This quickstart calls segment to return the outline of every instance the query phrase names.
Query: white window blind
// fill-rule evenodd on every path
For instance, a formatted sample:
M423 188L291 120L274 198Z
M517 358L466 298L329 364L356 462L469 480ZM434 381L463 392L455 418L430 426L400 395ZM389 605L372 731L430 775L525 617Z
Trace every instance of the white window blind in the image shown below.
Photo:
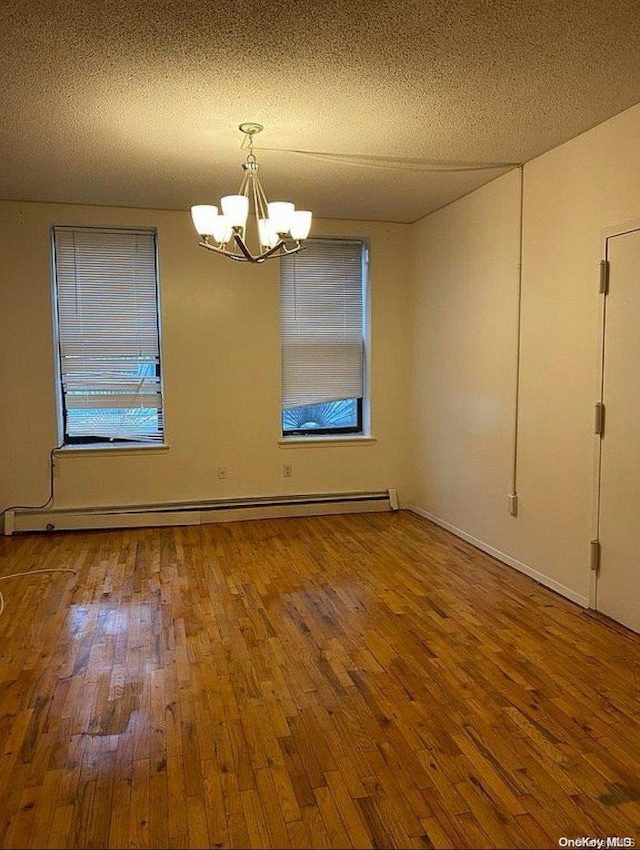
M163 432L155 232L142 230L76 228L56 227L53 232L61 397L66 442L83 442L111 440L161 441Z
M361 398L363 394L363 259L364 245L362 241L321 239L307 240L302 251L281 259L282 407L286 408L352 398Z

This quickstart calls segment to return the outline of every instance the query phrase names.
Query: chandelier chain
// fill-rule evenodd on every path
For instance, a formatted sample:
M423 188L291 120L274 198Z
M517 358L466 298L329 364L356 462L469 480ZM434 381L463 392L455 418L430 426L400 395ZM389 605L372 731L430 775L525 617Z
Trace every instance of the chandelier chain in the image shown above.
M256 158L253 151L253 132L248 135L248 148L249 152L246 159L247 163L254 164L256 163Z

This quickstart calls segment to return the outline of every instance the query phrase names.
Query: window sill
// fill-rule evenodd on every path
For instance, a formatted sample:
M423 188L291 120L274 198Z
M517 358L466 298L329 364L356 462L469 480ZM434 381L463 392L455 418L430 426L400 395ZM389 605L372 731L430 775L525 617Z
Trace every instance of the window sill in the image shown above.
M333 447L363 445L370 445L377 442L377 438L365 435L342 436L328 435L302 437L298 436L290 437L283 437L278 441L280 448L301 448L313 446L314 447Z
M89 444L69 445L55 450L55 455L64 455L65 457L80 456L87 454L96 455L126 454L139 453L166 453L171 447L167 444L128 443L130 444Z

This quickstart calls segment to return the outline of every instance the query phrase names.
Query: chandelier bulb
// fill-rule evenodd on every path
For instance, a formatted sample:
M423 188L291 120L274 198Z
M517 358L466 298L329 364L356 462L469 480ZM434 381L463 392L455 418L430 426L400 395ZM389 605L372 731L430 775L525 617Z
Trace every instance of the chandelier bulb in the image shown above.
M249 209L249 200L247 196L240 194L222 197L220 202L223 213L232 227L245 227Z

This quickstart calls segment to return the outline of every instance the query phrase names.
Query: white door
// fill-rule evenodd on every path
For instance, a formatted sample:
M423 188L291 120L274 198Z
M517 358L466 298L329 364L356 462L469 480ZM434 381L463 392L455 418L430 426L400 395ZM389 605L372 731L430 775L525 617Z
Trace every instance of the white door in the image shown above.
M603 370L604 431L601 442L599 537L601 546L601 558L597 581L596 609L640 633L640 229L607 239L607 257L609 261L609 289L606 297Z

